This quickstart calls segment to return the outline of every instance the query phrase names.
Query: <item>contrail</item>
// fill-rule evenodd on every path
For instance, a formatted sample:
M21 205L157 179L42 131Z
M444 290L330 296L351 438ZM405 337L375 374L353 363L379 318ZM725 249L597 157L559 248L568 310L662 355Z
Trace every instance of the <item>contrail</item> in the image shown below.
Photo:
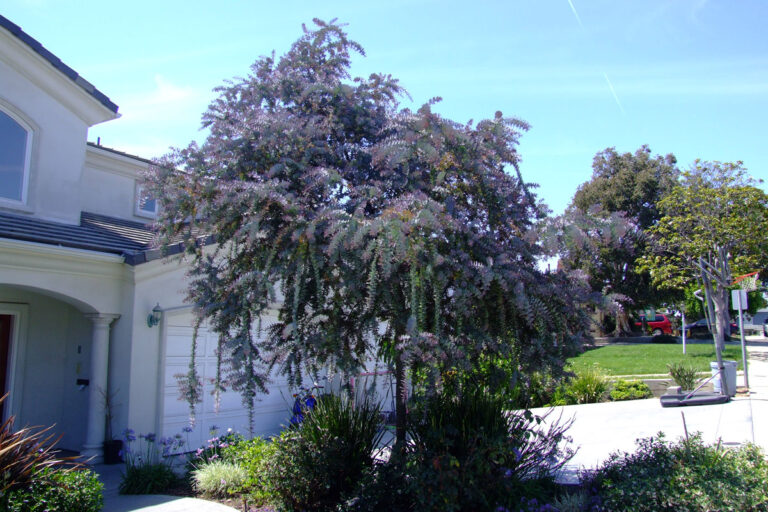
M569 5L579 24L583 29L583 25L580 18L578 13L572 1L573 0L567 0Z
M614 98L616 103L620 109L623 115L625 112L622 105L608 76L604 71L603 74L612 94Z

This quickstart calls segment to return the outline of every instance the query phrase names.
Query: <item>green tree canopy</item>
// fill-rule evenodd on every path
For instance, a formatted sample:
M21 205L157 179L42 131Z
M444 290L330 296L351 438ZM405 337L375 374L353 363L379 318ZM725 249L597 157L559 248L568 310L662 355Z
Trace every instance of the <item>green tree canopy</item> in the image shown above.
M149 178L163 209L158 221L166 245L183 240L191 267L190 300L220 335L219 353L222 376L219 382L240 390L251 411L257 391L266 391L268 370L275 366L297 384L303 374L325 366L350 374L374 356L393 364L397 382L397 438L404 441L406 369L428 369L437 384L443 367L468 367L483 353L511 356L520 370L540 368L557 372L586 335L585 318L577 311L580 289L559 273L543 274L534 264L540 252L532 225L539 212L520 176L505 171L518 165L517 142L527 124L500 114L476 124L458 124L434 113L431 101L415 112L399 108L400 85L387 74L350 79L350 54L363 51L338 25L316 20L317 29L306 31L285 56L259 58L248 77L224 87L203 118L211 133L201 147L193 144L162 159ZM278 307L279 319L259 342L252 334L269 307ZM193 403L200 385L193 361L187 381L188 397ZM201 233L215 234L216 246L202 247L196 238Z
M652 243L647 253L641 260L642 267L651 272L654 283L660 286L681 289L696 282L708 289L713 300L718 330L718 339L722 340L726 334L725 327L728 323L729 288L737 275L765 269L768 263L768 195L756 186L754 180L747 175L741 163L706 162L697 160L689 171L685 172L680 184L672 189L657 205L662 217L656 225L649 229Z
M648 273L637 268L636 259L645 252L646 242L645 231L661 218L656 205L663 195L673 187L679 174L674 155L652 157L648 146L643 146L634 153L617 153L614 148L609 148L597 154L593 161L593 173L591 179L579 187L569 207L562 216L550 223L548 232L555 240L554 252L558 254L564 267L584 271L593 290L605 295L605 308L616 315L615 335L627 334L632 330L626 311L631 308L637 309L650 305L658 305L672 298L670 290L661 290L654 286Z
M674 155L670 154L663 157L659 155L652 157L650 148L644 144L634 153L619 153L612 147L596 154L593 160L593 172L590 180L580 185L571 204L582 212L587 212L597 206L605 213L624 212L627 217L633 219L642 231L654 224L660 217L657 204L664 194L676 185L679 174Z

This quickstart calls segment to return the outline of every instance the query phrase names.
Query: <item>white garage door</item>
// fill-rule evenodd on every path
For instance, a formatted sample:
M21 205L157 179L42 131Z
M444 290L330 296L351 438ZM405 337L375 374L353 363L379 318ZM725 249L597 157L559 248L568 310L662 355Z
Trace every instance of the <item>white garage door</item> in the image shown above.
M229 427L248 437L248 415L239 393L229 390L221 395L219 412L214 411L213 383L216 373L216 359L217 335L201 326L198 333L197 369L203 381L202 403L197 405L194 429L189 435L189 443L187 450L200 448L211 436L210 432L213 426L218 427L218 434L224 433ZM179 399L179 392L176 374L187 374L193 335L192 316L187 313L167 317L164 363L164 393L161 416L161 430L163 436L173 436L189 425L189 408L187 402ZM275 435L288 423L293 399L284 377L276 377L268 386L269 394L257 396L254 424L254 434L260 436ZM274 323L274 318L263 317L262 322L263 329Z

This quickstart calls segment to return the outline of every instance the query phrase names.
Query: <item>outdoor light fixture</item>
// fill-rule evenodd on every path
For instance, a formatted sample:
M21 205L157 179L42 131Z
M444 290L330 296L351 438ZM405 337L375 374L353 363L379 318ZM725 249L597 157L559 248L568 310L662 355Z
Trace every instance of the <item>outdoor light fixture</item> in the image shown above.
M162 314L162 310L159 305L159 303L157 303L150 313L147 318L147 324L150 328L154 326L159 324Z

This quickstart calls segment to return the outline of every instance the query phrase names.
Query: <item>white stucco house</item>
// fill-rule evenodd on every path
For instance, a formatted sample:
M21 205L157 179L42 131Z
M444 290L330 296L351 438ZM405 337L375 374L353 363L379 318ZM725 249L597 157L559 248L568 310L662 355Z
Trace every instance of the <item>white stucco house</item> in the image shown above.
M149 161L86 141L90 127L103 122L119 122L118 106L10 20L0 16L0 386L9 394L0 411L4 417L16 415L16 425L55 425L55 432L63 436L58 446L100 459L105 433L104 391L114 394L113 429L118 437L124 428L172 436L188 424L188 406L178 398L175 374L186 372L192 332L191 308L184 304L185 268L154 249L150 227L155 211L155 201L141 198L140 174ZM211 424L246 431L247 417L238 394L225 392L219 412L214 412L211 394L205 393L189 443L196 448L207 436ZM259 404L256 431L263 434L277 432L290 414L290 392L279 379ZM215 338L202 328L199 339L201 356L198 369L205 376L213 375ZM150 326L146 318L158 303L162 312L158 326Z

